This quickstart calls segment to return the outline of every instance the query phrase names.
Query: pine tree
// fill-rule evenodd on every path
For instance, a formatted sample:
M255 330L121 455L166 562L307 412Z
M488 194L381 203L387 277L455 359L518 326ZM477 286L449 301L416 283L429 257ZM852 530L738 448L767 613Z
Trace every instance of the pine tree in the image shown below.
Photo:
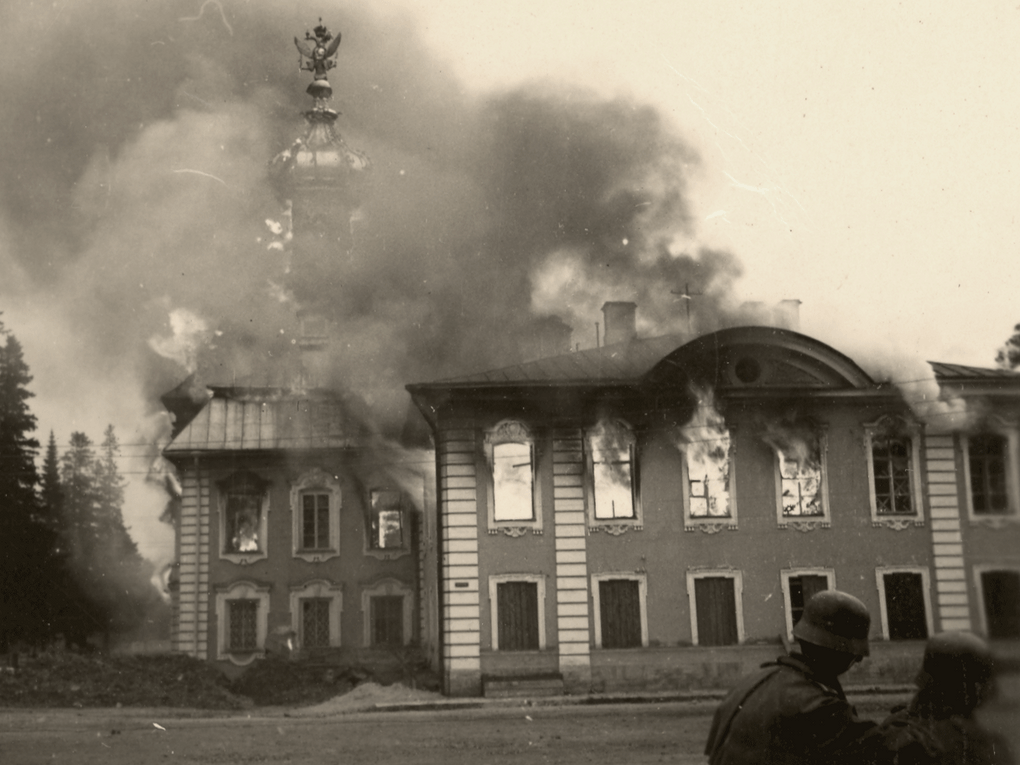
M1017 369L1020 365L1020 323L1014 327L1014 334L1009 338L998 352L996 358L996 362L999 367L1005 369Z
M3 546L0 550L0 653L9 650L13 641L42 642L46 628L39 615L40 605L46 594L39 573L40 556L45 554L46 539L40 519L40 510L36 493L38 478L34 459L40 444L30 434L35 430L36 420L27 403L33 394L26 388L32 379L24 359L21 344L0 324L0 419L0 536Z
M97 454L92 441L83 433L73 432L69 448L62 458L60 475L63 498L65 538L70 550L71 570L82 593L81 609L73 625L74 642L82 642L82 633L102 632L108 639L112 633L125 632L137 626L151 609L162 601L151 581L153 566L142 558L123 521L124 490L126 483L118 469L119 445L111 425Z

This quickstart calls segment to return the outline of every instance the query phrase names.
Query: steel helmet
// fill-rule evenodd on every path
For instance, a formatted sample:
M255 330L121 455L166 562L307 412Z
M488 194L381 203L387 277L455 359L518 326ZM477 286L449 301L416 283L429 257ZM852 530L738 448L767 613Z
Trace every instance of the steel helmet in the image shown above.
M858 599L846 593L833 590L823 590L811 597L806 604L801 618L792 631L796 638L815 645L858 656L869 656L868 638L870 627L870 615L865 605Z
M968 711L979 705L993 690L994 665L992 652L984 640L970 632L958 631L941 633L930 638L926 646L922 667L917 679L917 685L928 692L933 700L939 700L943 703L961 707L963 711Z

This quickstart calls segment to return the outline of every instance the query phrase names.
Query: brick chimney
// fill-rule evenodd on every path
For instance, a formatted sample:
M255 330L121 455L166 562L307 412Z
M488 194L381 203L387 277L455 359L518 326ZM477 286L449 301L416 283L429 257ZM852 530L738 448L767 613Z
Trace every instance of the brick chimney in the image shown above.
M611 301L605 303L602 308L604 320L604 345L610 345L635 339L636 335L636 312L637 306L634 302Z

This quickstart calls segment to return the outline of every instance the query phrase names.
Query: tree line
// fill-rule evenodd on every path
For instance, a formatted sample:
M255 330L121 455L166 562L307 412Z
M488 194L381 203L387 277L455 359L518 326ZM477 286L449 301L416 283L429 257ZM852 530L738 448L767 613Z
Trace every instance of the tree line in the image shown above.
M154 567L141 556L123 521L126 482L117 468L119 445L111 424L98 445L82 432L73 433L66 451L60 456L52 431L40 470L36 462L41 444L33 436L37 422L29 406L31 377L20 342L0 323L0 654L21 646L40 647L62 639L66 645L86 648L91 635L109 637L136 629L153 616L164 618L168 609L152 581Z

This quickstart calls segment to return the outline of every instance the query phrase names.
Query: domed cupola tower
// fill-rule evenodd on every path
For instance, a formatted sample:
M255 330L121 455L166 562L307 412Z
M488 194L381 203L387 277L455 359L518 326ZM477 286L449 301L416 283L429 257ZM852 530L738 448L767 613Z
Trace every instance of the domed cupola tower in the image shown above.
M270 162L270 173L277 195L291 207L292 242L287 287L297 301L304 364L303 385L314 386L323 385L330 337L331 314L330 305L343 276L344 266L353 259L352 219L360 203L366 176L371 164L367 155L348 146L334 125L339 113L328 106L333 92L326 73L335 66L341 35L333 36L321 22L303 40L293 39L300 55L300 69L312 73L313 79L306 92L313 98L313 107L303 113L306 125L304 134Z

